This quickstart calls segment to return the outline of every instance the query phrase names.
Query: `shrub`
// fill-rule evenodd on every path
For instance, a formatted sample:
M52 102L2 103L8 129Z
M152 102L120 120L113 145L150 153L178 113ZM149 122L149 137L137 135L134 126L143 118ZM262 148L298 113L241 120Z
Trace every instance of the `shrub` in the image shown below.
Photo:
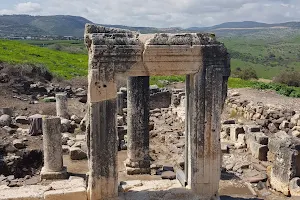
M258 77L256 71L252 68L248 68L242 69L238 67L239 68L237 68L232 72L232 76L238 78L240 78L244 80L254 79L258 79Z
M290 71L286 72L282 72L278 75L275 78L274 76L273 82L283 84L285 84L289 86L300 87L300 72L294 71Z
M266 90L268 89L276 91L279 94L290 97L295 97L299 98L300 96L300 88L288 86L284 84L272 83L268 83L256 82L252 87L256 89Z

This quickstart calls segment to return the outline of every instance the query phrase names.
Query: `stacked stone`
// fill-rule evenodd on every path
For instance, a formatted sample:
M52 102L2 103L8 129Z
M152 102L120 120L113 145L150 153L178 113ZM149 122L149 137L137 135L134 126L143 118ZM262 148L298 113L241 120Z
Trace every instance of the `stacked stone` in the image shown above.
M256 121L257 124L262 126L262 131L266 132L275 133L281 130L286 132L292 134L297 137L300 136L300 132L297 130L300 125L300 114L294 111L289 109L279 108L275 106L269 105L264 105L260 102L256 104L252 102L245 100L239 100L239 93L232 93L226 101L227 106L230 108L230 112L237 115L242 116L246 119Z
M249 151L254 158L260 161L267 161L271 163L269 172L269 180L271 185L275 190L279 191L288 196L292 193L292 196L299 196L300 187L297 183L298 179L296 178L300 176L300 140L292 135L287 133L284 131L279 131L271 135L267 135L261 131L261 126L255 125L244 125L236 124L234 120L227 120L223 122L221 136L221 142L225 144L229 142L233 143L235 148L248 148ZM222 145L222 151L227 154L228 151L228 146Z

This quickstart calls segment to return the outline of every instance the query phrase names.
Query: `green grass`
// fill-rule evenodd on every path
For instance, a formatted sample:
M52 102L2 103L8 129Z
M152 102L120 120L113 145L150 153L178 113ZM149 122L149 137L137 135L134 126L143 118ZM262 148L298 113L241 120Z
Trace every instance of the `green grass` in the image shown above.
M83 40L20 40L20 42L21 42L32 45L41 47L45 47L54 50L62 51L75 54L86 54L88 53Z
M269 38L261 39L253 37L246 37L242 36L230 38L221 38L220 41L224 42L225 46L227 47L232 59L231 60L231 67L233 70L238 67L242 68L251 67L256 70L259 78L271 79L275 76L279 74L283 71L293 71L295 70L300 71L300 35L295 35L295 36L282 39L283 38L275 38L267 39Z
M183 75L181 76L154 76L150 77L150 85L156 85L160 87L164 87L166 84L165 85L164 81L168 81L170 83L180 82L184 82L185 80L185 76Z
M265 90L273 90L275 91L279 94L290 97L295 97L300 98L300 87L291 87L283 84L271 83L260 82L255 80L243 80L239 78L232 78L230 77L228 81L228 87L231 88L251 88ZM150 84L155 85L159 85L157 86L161 87L165 86L164 81L165 80L166 80L171 83L174 82L180 82L185 81L185 76L157 76L155 77L151 77L150 80Z
M87 75L88 62L88 58L87 54L73 54L61 51L53 50L45 48L39 47L15 41L0 40L0 62L5 62L11 64L30 64L34 65L43 66L55 75L61 77L68 79L79 76Z
M16 41L0 40L0 62L5 62L14 65L28 64L47 68L50 72L59 77L70 79L77 76L87 76L88 56L82 41L69 41L65 40L61 41ZM293 70L300 70L300 35L282 40L258 40L241 37L235 38L225 38L221 39L225 44L231 54L231 65L232 69L250 67L255 69L259 78L265 78L270 79L278 74L282 71ZM229 78L228 84L229 88L242 88L247 87L261 89L269 89L274 90L278 93L283 95L295 97L300 97L300 88L290 87L283 85L271 83L263 83L255 81L248 81L237 78ZM185 76L156 76L150 78L150 85L156 84L161 87L165 86L166 81L169 83L185 81ZM58 47L60 50L52 50Z
M245 80L238 78L229 78L228 83L228 87L231 88L246 88L250 87L250 88L254 86L256 82L257 81Z

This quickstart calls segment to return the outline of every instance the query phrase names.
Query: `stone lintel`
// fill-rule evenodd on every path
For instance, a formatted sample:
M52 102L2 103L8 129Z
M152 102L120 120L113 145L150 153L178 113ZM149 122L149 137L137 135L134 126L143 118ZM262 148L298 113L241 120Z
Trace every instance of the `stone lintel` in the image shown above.
M204 63L215 62L218 60L223 63L228 61L228 54L226 49L222 43L216 41L214 34L208 33L189 33L169 34L165 33L159 34L140 34L127 30L111 28L88 24L86 25L85 42L89 50L90 56L90 68L98 69L102 69L102 73L108 75L106 79L112 75L115 76L119 74L129 76L145 76L168 75L177 75L194 74L201 70ZM110 64L114 66L112 70Z

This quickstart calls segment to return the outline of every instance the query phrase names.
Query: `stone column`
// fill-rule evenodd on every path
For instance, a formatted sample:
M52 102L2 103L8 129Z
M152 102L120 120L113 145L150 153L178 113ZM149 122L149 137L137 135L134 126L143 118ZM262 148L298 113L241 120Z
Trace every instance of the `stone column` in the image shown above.
M117 134L117 87L113 78L113 74L105 74L108 79L108 81L100 79L103 75L101 70L89 68L88 109L87 132L87 143L89 148L88 155L88 165L89 169L88 180L88 186L87 191L89 200L104 200L113 199L118 196L118 160L117 155L118 151ZM107 67L107 69L111 67L114 65Z
M123 92L118 92L117 95L117 114L122 116L123 115L124 101L124 96Z
M221 163L220 136L221 123L220 122L222 110L225 98L224 98L226 86L225 84L224 77L229 76L229 59L226 49L221 45L215 46L206 46L202 47L203 59L203 65L199 72L190 76L189 85L189 91L187 91L187 96L189 96L189 106L188 111L189 115L187 120L188 126L188 178L188 187L192 189L192 191L200 196L204 199L218 199L218 191L221 172L220 173Z
M65 167L63 167L62 146L62 138L60 130L60 119L59 117L55 117L45 116L47 117L43 117L43 137L44 159L44 166L41 171L41 179L60 179L67 178L67 171Z
M57 116L64 118L69 119L69 116L67 106L68 108L67 101L67 94L65 93L57 93L56 96L56 108Z
M149 77L147 76L143 77L129 77L127 84L128 89L127 96L127 122L128 126L127 135L128 144L127 153L128 157L125 162L127 174L145 174L150 173L149 145L149 94L150 96L149 87Z
M184 152L185 158L184 168L185 176L185 180L187 183L188 176L189 176L188 172L189 164L188 154L189 140L190 131L189 124L189 109L190 91L190 75L186 75L185 87L185 91L186 95L185 96L185 154Z

